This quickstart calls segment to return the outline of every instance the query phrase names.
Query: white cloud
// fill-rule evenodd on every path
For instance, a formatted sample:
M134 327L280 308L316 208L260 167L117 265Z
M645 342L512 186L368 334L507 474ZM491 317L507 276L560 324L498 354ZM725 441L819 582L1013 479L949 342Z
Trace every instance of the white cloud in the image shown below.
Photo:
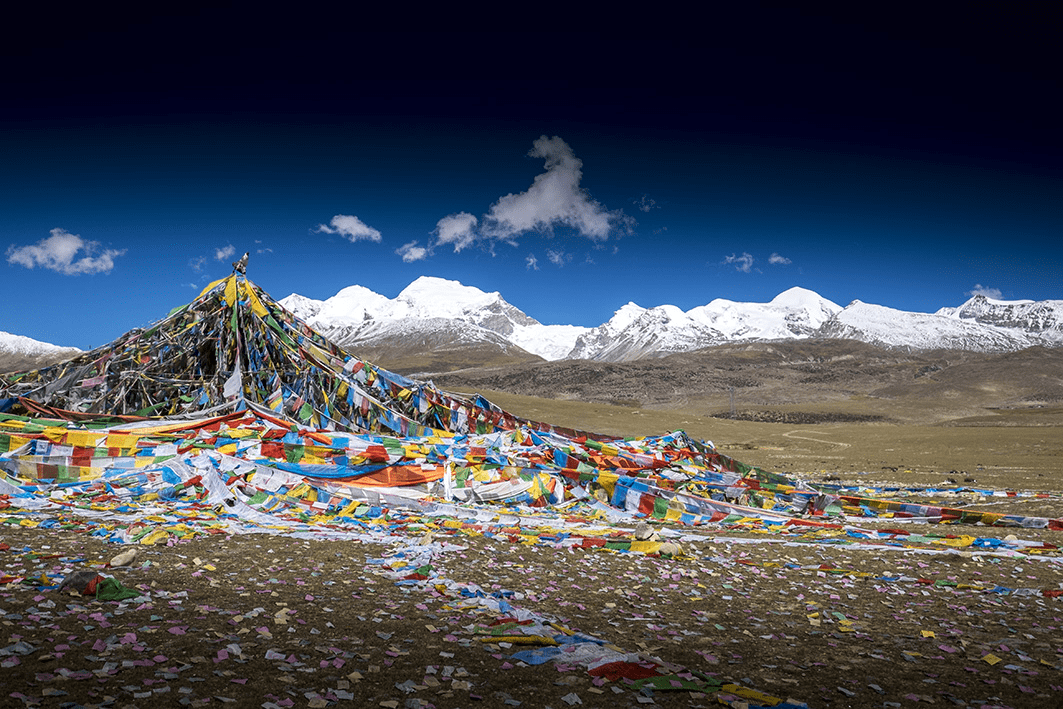
M460 212L443 218L438 221L435 232L437 236L436 246L452 244L456 253L475 243L479 237L477 233L478 219L473 215L466 212Z
M572 255L567 253L562 250L547 250L547 256L549 261L559 267L563 267L568 262L572 261Z
M330 220L329 225L319 224L316 231L332 234L340 234L353 243L362 240L366 240L379 243L382 239L381 232L367 225L356 216L350 215L336 215Z
M11 245L6 252L8 262L32 269L38 266L67 275L110 272L114 266L114 258L125 254L126 250L102 249L99 242L83 240L79 235L72 234L61 228L55 228L50 231L51 236L40 241L36 244L18 247Z
M654 199L650 198L648 194L643 194L639 200L633 200L633 204L642 212L650 212L652 209L659 208L659 206Z
M205 256L198 256L189 260L189 265L193 271L197 272L201 272L205 265L207 260Z
M734 264L737 271L750 274L755 259L748 253L744 252L740 256L733 254L724 259L723 264L727 265Z
M544 159L546 171L535 177L533 183L524 193L507 195L494 202L484 220L485 230L489 236L506 240L528 231L551 232L554 226L561 224L576 229L580 235L597 242L607 240L616 225L627 226L621 211L608 211L579 186L582 176L582 161L576 158L570 147L559 137L548 138L544 135L535 141L528 156Z
M980 284L976 284L972 290L966 293L970 296L981 295L988 298L998 300L1002 299L1002 293L1000 289L983 286Z
M264 247L266 248L261 248L257 250L257 254L260 254L273 253L273 249L269 247ZM257 243L261 243L260 240L259 242L255 242Z
M395 253L401 256L404 262L409 263L425 259L428 253L426 248L417 246L418 241L412 241L396 249Z
M526 268L529 270L539 270L538 260L534 254L529 254L526 258Z
M480 219L467 212L454 213L439 220L434 231L435 240L426 247L430 255L436 246L452 245L456 253L474 245L482 244L493 254L495 245L501 241L517 247L516 236L531 231L549 234L558 226L566 226L575 230L579 235L600 243L615 235L630 233L637 222L620 210L609 211L591 197L580 185L582 177L582 161L576 158L571 148L559 137L548 138L544 135L534 141L528 156L545 160L545 172L535 177L527 191L500 197ZM529 268L537 268L537 260L533 257L527 262ZM654 204L652 200L645 195L641 204Z
M235 247L230 244L215 250L215 259L219 261L224 261L234 256L236 252Z
M791 259L785 257L777 253L772 253L768 260L769 264L776 265L788 265L792 263Z

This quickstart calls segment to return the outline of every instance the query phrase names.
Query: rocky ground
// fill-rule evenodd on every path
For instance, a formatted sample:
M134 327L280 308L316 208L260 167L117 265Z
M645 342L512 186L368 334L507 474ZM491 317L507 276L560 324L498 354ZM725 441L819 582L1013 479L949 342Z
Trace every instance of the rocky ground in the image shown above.
M768 706L787 699L814 707L987 706L1052 707L1063 692L1063 569L1057 550L1043 547L997 552L928 538L915 544L870 545L835 528L782 535L747 528L682 528L684 553L676 558L596 549L566 549L528 529L461 526L426 520L414 532L397 529L387 542L325 541L266 535L206 536L167 547L146 547L131 568L105 569L101 565L122 549L87 535L20 526L16 514L1 529L0 571L6 584L0 588L0 663L4 706L212 706L553 707L716 706L718 699ZM587 634L692 681L676 689L639 688L631 679L595 677L576 662L529 663L512 656L536 647L492 640L489 633L524 613L552 621L566 632ZM112 603L53 589L55 579L79 569L97 569L141 593L132 600ZM1060 544L1063 534L1041 530L943 527L917 530L925 534L1005 536ZM414 541L430 541L433 555L423 581L408 577L400 551ZM459 587L496 600L493 608L454 591Z

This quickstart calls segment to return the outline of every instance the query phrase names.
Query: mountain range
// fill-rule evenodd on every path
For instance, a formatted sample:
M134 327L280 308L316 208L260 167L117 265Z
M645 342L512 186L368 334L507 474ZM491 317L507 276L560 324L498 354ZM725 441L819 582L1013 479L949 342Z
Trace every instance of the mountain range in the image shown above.
M506 301L498 292L487 293L458 282L432 277L420 277L392 299L355 284L322 301L292 294L279 302L334 342L361 356L401 371L440 372L476 366L573 359L607 362L633 362L735 343L827 339L854 340L887 349L915 351L950 350L991 353L1016 351L1035 346L1063 347L1063 300L1003 301L976 295L958 307L945 307L934 313L914 313L856 301L842 307L808 289L793 287L766 303L748 303L719 299L686 311L670 304L646 308L630 302L618 309L610 320L596 327L542 324ZM0 366L7 371L38 366L79 351L0 332Z
M354 352L378 354L392 360L402 349L410 358L414 349L441 365L440 354L479 351L514 361L579 359L606 362L629 362L734 343L808 339L851 339L888 349L925 350L947 349L989 353L1015 351L1034 346L1063 347L1063 301L1000 301L977 294L959 307L945 307L933 314L908 312L854 300L844 308L812 291L794 286L767 303L748 303L719 299L686 311L670 304L647 308L628 302L608 321L594 328L568 325L543 325L506 301L498 292L488 293L453 281L421 276L392 300L359 286L352 286L321 302L295 294L279 301L329 338ZM465 366L498 362L466 360Z

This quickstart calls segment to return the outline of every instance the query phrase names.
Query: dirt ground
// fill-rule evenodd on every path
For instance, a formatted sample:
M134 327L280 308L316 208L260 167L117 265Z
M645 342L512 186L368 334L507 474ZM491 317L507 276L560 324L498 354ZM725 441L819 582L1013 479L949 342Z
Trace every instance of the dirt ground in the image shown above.
M913 536L872 544L841 529L769 531L749 528L657 526L685 536L682 555L671 557L572 547L498 521L480 527L393 515L384 520L385 541L328 541L267 534L205 535L168 546L145 547L132 567L107 570L102 564L124 549L87 534L34 527L31 515L0 509L0 706L87 707L215 706L258 707L621 707L773 706L785 701L811 707L1063 707L1063 532L1036 529L906 524ZM1063 459L1059 426L913 427L854 424L812 425L711 421L720 450L744 461L830 484L961 487L966 490L913 495L919 502L1063 519L1059 461ZM651 661L682 686L668 689L641 687L630 679L595 677L577 663L528 664L512 656L537 646L491 641L488 634L529 615ZM54 590L58 579L85 568L110 574L142 595L120 603ZM431 532L431 562L409 580L403 549ZM1006 547L948 545L945 536L1019 540ZM991 497L977 488L1042 491L1041 496ZM615 522L607 531L629 539L633 524ZM896 519L860 525L888 529Z
M145 548L132 568L105 571L100 565L123 548L81 534L6 524L1 530L0 570L16 580L0 588L2 706L210 706L555 707L714 706L718 698L768 705L786 699L813 707L977 706L1052 707L1063 697L1063 607L1060 556L1053 548L985 555L928 544L867 546L837 530L790 536L713 528L681 528L699 538L683 541L684 555L672 558L594 549L563 549L546 540L432 523L397 528L392 542L318 541L271 535L208 536L170 546ZM595 678L574 664L527 665L510 656L528 647L481 641L494 622L523 610L662 663L667 669L764 693L745 698L725 692L638 690L630 680ZM119 604L48 589L40 578L85 568L107 572L144 595ZM397 582L391 554L425 531L433 531L436 549L426 581ZM1063 542L1059 532L951 527L919 532L979 535ZM444 578L504 599L513 607L503 613L477 605L441 585Z

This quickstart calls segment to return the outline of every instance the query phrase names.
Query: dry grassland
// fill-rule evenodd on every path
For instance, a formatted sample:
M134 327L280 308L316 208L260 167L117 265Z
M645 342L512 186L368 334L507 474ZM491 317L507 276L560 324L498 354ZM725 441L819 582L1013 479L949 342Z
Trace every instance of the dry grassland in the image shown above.
M972 477L983 486L1032 490L1058 490L1063 482L1063 408L982 411L977 415L915 423L844 423L796 424L730 420L725 406L699 414L686 410L648 409L521 396L499 391L481 391L484 396L517 415L560 425L618 435L638 436L662 434L680 428L697 439L712 441L721 452L744 462L782 473L813 477L833 475L849 479L919 485L935 485L951 477L962 483L964 477ZM769 408L782 413L855 414L861 411L860 401L844 405L794 405ZM864 405L863 412L892 418L893 411Z

